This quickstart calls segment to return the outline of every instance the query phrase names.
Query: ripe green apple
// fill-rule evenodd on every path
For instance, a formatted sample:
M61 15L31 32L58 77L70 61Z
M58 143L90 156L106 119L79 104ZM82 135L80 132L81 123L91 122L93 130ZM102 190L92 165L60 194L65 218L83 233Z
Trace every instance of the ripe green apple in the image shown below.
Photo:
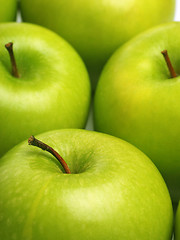
M0 156L13 146L26 138L33 133L35 134L54 129L65 128L84 128L88 114L91 94L89 78L84 64L78 55L70 45L56 34L42 27L25 23L4 23L0 25L0 105ZM10 41L14 43L14 53L20 77L14 77L11 73L11 66L8 53L4 45Z
M38 139L44 142L56 150L66 162L71 171L71 174L64 173L61 166L57 160L47 152L41 150L33 146L29 146L26 141L15 147L0 159L0 239L10 240L14 239L21 240L27 239L50 240L54 239L59 240L103 240L107 239L116 240L133 240L137 239L146 240L170 240L173 222L173 211L169 193L164 181L159 172L152 162L141 152L133 146L126 142L112 136L91 131L75 129L63 129L53 131L39 135Z
M175 240L180 240L180 201L179 204L176 214L175 229Z
M180 23L176 22L160 25L144 33L130 41L115 52L105 67L100 79L95 96L94 109L94 119L95 129L99 131L108 133L121 138L133 144L149 156L159 169L166 181L174 201L178 202L180 198L180 105L179 101L180 91L180 77L171 78L168 69L161 53L162 50L167 49L176 72L180 74Z
M20 5L23 21L36 23L47 27L55 31L71 43L83 58L88 68L93 80L97 77L106 61L114 51L119 46L138 33L143 31L148 28L161 23L171 21L173 20L175 5L175 0L125 0L127 1L113 0L100 1L94 0L60 0L21 0Z

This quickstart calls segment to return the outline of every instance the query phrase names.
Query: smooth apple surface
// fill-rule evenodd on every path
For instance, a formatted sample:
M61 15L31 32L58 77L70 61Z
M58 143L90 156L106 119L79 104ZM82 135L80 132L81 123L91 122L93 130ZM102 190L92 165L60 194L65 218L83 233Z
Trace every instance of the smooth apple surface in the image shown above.
M0 22L6 22L15 21L16 16L17 12L17 0L0 0Z
M179 204L176 214L175 229L175 240L180 240L180 201Z
M179 101L180 91L180 77L171 78L164 59L161 53L162 50L167 49L173 65L177 74L179 74L180 64L180 24L175 22L162 25L150 30L130 41L121 48L118 49L106 65L100 79L95 96L94 113L95 130L108 133L121 138L131 143L137 147L150 157L162 174L166 181L174 201L178 202L180 198L180 127L180 105Z
M0 25L0 104L0 156L13 146L25 139L33 133L35 134L54 129L65 128L81 128L85 127L86 121L88 115L90 100L90 84L88 75L84 64L79 56L70 45L56 34L42 27L25 23L5 23ZM9 42L13 42L14 53L20 78L12 77L10 59L8 53L4 45Z
M88 67L93 81L100 72L103 66L115 49L138 33L143 31L148 28L161 23L171 21L173 20L175 5L175 0L128 0L124 1L116 0L85 0L51 0L20 0L20 6L22 17L24 21L36 23L47 27L53 30L69 41L77 50L83 58Z
M151 161L141 152L133 146L126 142L112 136L87 130L72 130L57 130L39 135L37 138L54 148L64 159L71 170L71 174L63 173L62 169L58 161L47 152L27 144L27 141L15 147L0 159L0 239L16 239L20 240L28 239L49 240L53 239L70 240L78 239L89 240L103 240L107 239L118 240L133 240L137 239L146 240L170 240L173 222L173 213L172 206L168 190L162 177L157 169Z

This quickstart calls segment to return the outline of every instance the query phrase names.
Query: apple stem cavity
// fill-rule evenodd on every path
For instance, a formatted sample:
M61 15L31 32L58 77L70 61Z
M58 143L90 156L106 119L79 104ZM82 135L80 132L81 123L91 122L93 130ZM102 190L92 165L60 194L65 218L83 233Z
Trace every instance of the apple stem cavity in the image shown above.
M172 79L173 78L177 77L177 75L171 63L170 59L168 55L167 50L164 50L160 52L163 54L165 60L170 73Z
M12 68L12 75L17 78L21 77L20 76L18 72L18 71L14 55L13 48L13 44L14 43L10 42L6 44L5 45L6 49L8 50L11 62Z
M61 164L64 170L67 174L71 174L70 170L67 164L61 156L51 147L35 138L36 137L32 136L28 139L28 144L31 145L35 146L42 149L43 150L47 151L53 155Z

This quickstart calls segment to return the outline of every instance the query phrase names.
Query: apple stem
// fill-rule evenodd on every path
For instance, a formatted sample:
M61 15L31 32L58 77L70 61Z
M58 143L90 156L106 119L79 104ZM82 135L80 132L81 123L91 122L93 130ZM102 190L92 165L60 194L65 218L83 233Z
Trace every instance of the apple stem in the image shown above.
M171 77L173 78L177 77L177 75L171 63L170 59L168 55L167 50L164 50L160 52L163 54L163 55L169 70Z
M41 148L43 150L47 151L53 155L61 164L67 174L70 174L71 173L69 168L67 164L61 156L52 148L46 144L40 141L33 136L31 136L28 140L28 144L31 145Z
M20 77L18 72L16 63L13 50L13 44L14 43L10 42L6 44L5 45L6 49L8 50L11 62L12 68L12 75L17 78L18 78Z

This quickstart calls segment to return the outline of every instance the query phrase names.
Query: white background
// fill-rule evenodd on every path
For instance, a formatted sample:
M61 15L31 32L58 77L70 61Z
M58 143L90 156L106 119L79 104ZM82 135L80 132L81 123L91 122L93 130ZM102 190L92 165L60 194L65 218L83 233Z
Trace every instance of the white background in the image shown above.
M175 19L173 20L177 21L180 21L180 0L176 0L176 6ZM158 1L159 0L157 0L157 1Z

